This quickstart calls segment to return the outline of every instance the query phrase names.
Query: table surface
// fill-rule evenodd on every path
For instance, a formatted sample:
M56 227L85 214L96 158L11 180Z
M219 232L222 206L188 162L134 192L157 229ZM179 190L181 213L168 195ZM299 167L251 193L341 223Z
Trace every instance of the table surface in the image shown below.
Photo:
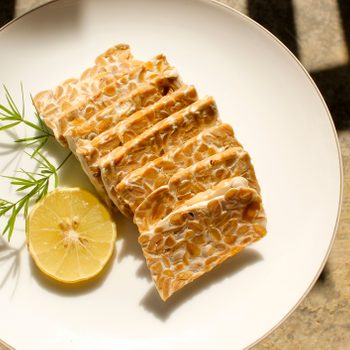
M341 147L344 167L344 192L342 213L335 243L323 272L312 290L290 317L262 341L253 347L254 350L299 349L350 349L350 237L348 233L350 228L350 65L349 61L350 39L350 3L346 0L269 0L220 0L224 3L248 15L263 25L285 43L304 65L311 75L320 89L329 107L336 126ZM16 17L39 5L46 3L49 0L17 0L14 7ZM0 350L10 348L0 343Z

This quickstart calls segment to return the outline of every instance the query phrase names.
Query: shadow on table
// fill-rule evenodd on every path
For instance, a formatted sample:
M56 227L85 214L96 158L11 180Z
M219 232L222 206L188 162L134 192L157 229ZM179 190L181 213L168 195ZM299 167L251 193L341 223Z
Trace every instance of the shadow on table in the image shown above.
M154 286L150 289L140 302L140 305L150 312L161 321L166 321L172 313L184 304L205 290L210 288L214 285L230 277L253 264L257 263L263 259L260 253L252 249L247 248L247 249L241 252L235 256L227 260L222 264L215 268L215 273L210 272L202 276L197 280L176 293L166 302L162 301Z
M320 90L329 108L333 118L333 120L338 131L344 130L350 128L350 65L349 62L347 64L325 70L310 72ZM347 0L338 0L338 6L341 19L342 27L348 51L348 56L350 53L350 2Z
M350 64L349 63L328 69L310 72L311 75L324 98L327 104L338 132L345 130L350 128ZM266 28L276 36L298 57L298 40L294 16L293 1L289 0L274 0L270 1L260 0L248 0L248 15ZM350 2L347 0L337 0L344 36L348 50L350 56ZM326 265L319 279L320 283L326 279L329 274Z
M311 75L322 94L328 106L335 125L338 132L350 128L350 66L348 65L338 67L327 70L312 72Z
M15 0L1 0L0 3L0 28L8 22L12 20L14 18Z
M310 72L311 75L322 94L330 110L333 120L338 131L346 129L350 127L350 63L333 68L324 70ZM282 41L297 57L299 56L298 47L298 40L294 16L293 0L274 0L270 1L260 0L248 0L248 15L266 28ZM345 39L348 49L350 52L350 2L347 0L338 0L338 6L342 24Z
M293 0L272 0L268 1L264 0L248 0L248 14L249 16L267 29L277 37L298 57L298 47L294 16Z

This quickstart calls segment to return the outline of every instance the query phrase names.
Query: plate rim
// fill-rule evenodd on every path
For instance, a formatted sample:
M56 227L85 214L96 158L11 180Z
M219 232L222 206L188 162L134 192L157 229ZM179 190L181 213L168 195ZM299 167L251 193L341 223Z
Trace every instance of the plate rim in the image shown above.
M287 320L298 307L310 292L316 283L326 264L334 244L339 225L342 209L344 186L344 173L341 149L337 132L332 116L321 92L309 73L304 66L285 44L266 28L247 15L232 7L217 0L191 0L208 4L214 4L221 7L230 12L242 17L245 20L256 26L272 39L290 56L303 72L317 94L326 112L328 119L336 145L337 151L339 171L340 171L339 180L340 182L337 215L334 225L331 239L325 255L312 281L293 307L268 331L252 343L246 346L244 349L248 350L261 342L271 334ZM10 21L0 28L0 32L2 32L7 28L24 17L44 7L49 6L62 0L50 0L47 2L37 6ZM12 349L12 347L1 339L0 340L0 344ZM81 1L79 0L64 0L67 1ZM170 2L175 0L166 0Z

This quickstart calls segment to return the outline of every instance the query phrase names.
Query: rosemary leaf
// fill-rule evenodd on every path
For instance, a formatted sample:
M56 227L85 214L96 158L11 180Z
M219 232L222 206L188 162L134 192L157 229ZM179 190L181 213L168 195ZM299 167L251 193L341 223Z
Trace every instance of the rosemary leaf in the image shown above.
M24 216L26 219L28 215L28 211L30 198L26 198L25 200L24 211Z
M20 124L19 120L18 122L16 122L2 126L0 126L0 131L3 131L11 128L19 124Z
M26 142L24 143L26 143L30 141L34 141L36 142L38 140L45 138L47 138L47 135L39 135L31 137L30 137L18 139L13 142L20 143Z
M32 157L38 154L40 151L46 144L48 140L48 138L45 139L41 142L38 144L36 148L32 154Z
M23 83L21 81L20 87L21 85L21 95L22 99L21 97L22 107L22 111L21 115L22 115L24 119L25 115L25 108L24 93Z
M34 156L26 152L24 152L39 164L39 168L37 172L30 172L23 169L18 170L24 177L16 176L1 176L10 180L10 182L13 186L17 186L16 191L24 195L16 202L11 202L5 199L0 199L0 217L4 216L10 212L6 225L2 233L3 235L7 234L9 241L13 233L17 217L22 211L25 218L27 217L29 205L34 202L37 202L47 194L52 180L55 187L58 187L58 172L67 161L71 155L71 152L65 157L58 167L55 167L43 154L39 152Z
M10 93L10 92L4 84L3 87L5 93L5 97L7 104L6 106L0 103L0 131L6 130L15 127L20 124L22 124L37 132L39 134L29 137L16 139L15 142L19 143L23 143L29 146L35 146L33 153L33 155L37 155L40 150L44 147L49 138L53 136L53 135L43 122L31 96L30 95L34 109L35 122L30 121L25 118L25 104L23 84L21 84L21 108L19 108Z
M12 112L4 106L0 104L0 110L1 110L7 114L1 113L0 113L1 115L6 117L7 116L12 114Z
M3 85L3 87L5 91L5 97L10 107L14 114L15 114L19 117L21 117L20 113L9 91L5 85ZM23 97L23 89L21 89L22 94L21 94Z
M42 148L46 145L50 137L54 136L41 119L40 114L35 105L32 96L30 96L34 109L35 122L25 119L25 102L23 85L22 82L20 86L21 96L21 107L18 106L5 85L3 86L6 103L5 105L0 103L0 131L13 128L21 124L29 128L37 134L31 136L15 139L14 142L24 144L27 148L29 145L34 152L24 152L38 163L38 170L34 172L27 171L21 168L17 171L21 175L11 176L1 176L11 181L10 184L16 187L16 192L22 196L16 202L12 202L5 199L0 199L0 217L6 217L6 225L2 232L4 236L6 233L9 241L15 229L17 216L23 212L24 217L27 217L30 204L38 201L47 194L51 183L56 187L58 186L58 172L70 157L71 152L65 157L59 166L55 167L41 152Z

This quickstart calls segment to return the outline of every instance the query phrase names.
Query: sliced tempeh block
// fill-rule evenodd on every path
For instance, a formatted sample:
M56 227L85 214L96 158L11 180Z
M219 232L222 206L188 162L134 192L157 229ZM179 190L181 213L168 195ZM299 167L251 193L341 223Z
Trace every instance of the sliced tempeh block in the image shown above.
M157 289L161 297L165 301L175 292L223 262L243 249L249 244L262 238L266 233L266 220L259 193L248 185L248 181L240 176L224 180L213 188L200 193L186 202L147 231L142 231L138 239L150 270Z
M197 92L193 86L182 85L179 89L167 94L153 104L143 109L140 109L128 118L122 121L116 125L101 133L89 142L81 146L77 152L81 154L87 155L89 154L96 159L105 155L117 147L135 138L160 121L175 113L191 104L197 100Z
M259 187L256 178L248 153L239 147L234 147L218 153L195 164L187 168L180 170L171 177L167 185L160 187L149 195L138 207L135 212L134 221L142 232L153 225L174 210L184 202L198 193L205 191L225 179L239 176L244 177L248 180L249 186L259 191Z
M101 159L100 164L102 179L108 194L112 201L117 204L115 187L128 173L135 169L140 167L148 162L161 156L175 146L184 142L197 134L202 130L218 123L218 116L215 102L212 97L208 97L198 101L178 112L159 122L136 138L119 147Z
M123 143L118 136L117 130L113 127L118 127L122 122L126 123L130 116L134 117L133 113L138 115L143 112L152 110L154 105L158 113L158 108L163 107L162 101L177 91L181 87L182 83L177 77L160 75L148 82L140 84L138 88L133 90L127 95L118 99L115 103L96 114L86 122L80 125L72 130L71 135L67 139L76 145L79 154L88 154L99 146L106 145L106 149L102 153L106 154ZM166 110L164 110L164 118L170 115ZM108 147L111 140L116 147ZM147 118L147 113L142 116ZM184 107L189 104L188 102ZM181 109L180 106L177 110Z
M81 163L84 170L100 194L105 191L100 175L100 169L97 162L104 156L117 147L129 141L131 133L138 131L140 134L152 125L189 105L194 102L197 98L196 90L190 86L184 86L177 90L165 96L146 108L142 109L142 105L146 105L146 102L140 100L140 95L135 95L136 90L127 98L119 100L118 107L115 108L114 121L117 125L103 132L91 140L82 140L78 138L67 138L71 149L75 148L75 142L80 147L76 150L76 154ZM171 84L164 92L171 91ZM101 117L101 122L108 119L108 115L106 118ZM131 115L130 115L133 110L140 110ZM84 126L85 130L88 128L87 123ZM91 119L97 118L97 115ZM140 90L144 91L144 87Z
M119 125L116 131L119 141L123 144L133 139L160 121L190 105L198 100L197 92L194 86L183 85L181 88L166 96L153 105L135 114L130 118Z
M114 76L113 82L98 91L92 96L86 98L76 106L68 111L59 118L54 120L54 126L51 127L55 134L55 136L62 144L66 145L66 140L64 135L70 133L70 126L72 121L81 120L86 120L124 96L134 89L138 87L139 84L153 79L161 75L165 78L178 78L178 74L175 68L171 67L163 55L158 55L153 59L123 74Z
M129 71L134 69L143 62L134 60L130 52L129 45L121 44L111 48L96 58L94 66L87 69L83 72L79 79L69 79L65 81L60 85L53 89L40 92L34 98L34 103L38 111L44 120L47 126L55 131L56 127L56 121L69 111L77 106L88 98L94 95L115 80L115 76L122 75ZM55 135L60 133L56 130Z
M116 190L118 193L118 206L125 212L135 212L136 208L154 191L159 187L167 184L171 176L182 168L186 168L204 159L231 147L240 147L239 142L235 139L233 129L227 124L222 124L206 129L183 144L180 144L161 157L149 162L142 167L135 170L123 178L123 179L117 186Z

